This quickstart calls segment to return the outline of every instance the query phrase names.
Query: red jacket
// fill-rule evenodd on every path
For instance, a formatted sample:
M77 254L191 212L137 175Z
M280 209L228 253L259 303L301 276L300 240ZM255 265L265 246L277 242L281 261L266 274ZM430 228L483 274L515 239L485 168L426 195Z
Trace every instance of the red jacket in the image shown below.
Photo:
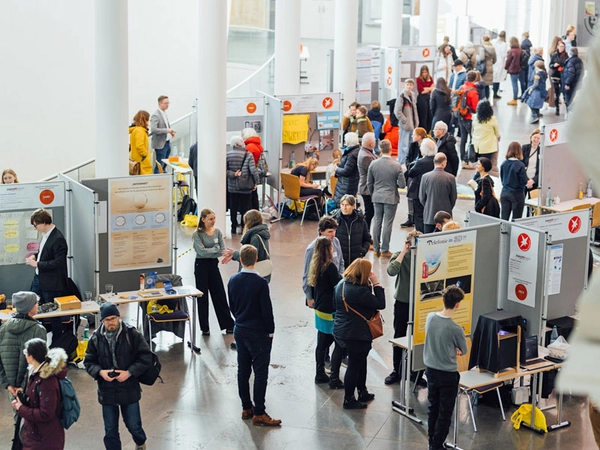
M470 111L476 111L477 105L479 101L479 97L476 85L474 83L467 81L459 90L464 91L468 89L472 89L467 94L467 106L470 108L469 113L464 116L464 120L472 120L472 114Z
M391 144L392 148L391 155L397 155L398 153L399 127L397 126L395 127L391 125L390 117L388 116L383 127L383 130L385 134L385 139L389 140Z
M261 144L261 138L258 136L254 136L249 138L245 141L246 148L254 157L255 166L256 164L257 166L260 155L263 153L264 149Z

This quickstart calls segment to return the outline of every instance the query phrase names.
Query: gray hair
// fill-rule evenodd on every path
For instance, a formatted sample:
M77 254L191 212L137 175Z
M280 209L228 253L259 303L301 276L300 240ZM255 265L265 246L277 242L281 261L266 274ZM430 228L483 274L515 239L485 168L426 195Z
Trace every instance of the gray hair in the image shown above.
M359 141L358 135L356 133L352 132L348 132L344 137L344 141L347 146L353 146L358 145Z
M429 138L424 138L421 143L420 145L420 149L422 156L435 156L435 155L437 151L437 146L435 142L431 139Z
M230 144L232 148L245 148L245 144L243 138L239 136L233 136L230 141Z
M258 135L255 129L253 128L244 128L241 133L242 139L245 141L250 138Z
M340 204L345 201L351 206L354 206L356 203L356 199L353 195L349 194L345 194L340 200Z
M364 147L366 143L371 142L373 145L374 146L376 142L375 136L373 132L366 132L362 137L362 143Z
M446 132L448 131L448 127L447 124L443 121L439 121L435 123L434 128L438 128Z

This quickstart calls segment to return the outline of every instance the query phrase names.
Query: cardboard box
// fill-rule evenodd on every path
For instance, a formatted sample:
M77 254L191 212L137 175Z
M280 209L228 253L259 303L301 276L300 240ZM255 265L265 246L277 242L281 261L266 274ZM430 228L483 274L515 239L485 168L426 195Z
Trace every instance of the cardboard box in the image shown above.
M54 299L55 303L59 306L59 311L64 311L80 309L81 307L81 300L77 298L74 294L70 296L58 297Z

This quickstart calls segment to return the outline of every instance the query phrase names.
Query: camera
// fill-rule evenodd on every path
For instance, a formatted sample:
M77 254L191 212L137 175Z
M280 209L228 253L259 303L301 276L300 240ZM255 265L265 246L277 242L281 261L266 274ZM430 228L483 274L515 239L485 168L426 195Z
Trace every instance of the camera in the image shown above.
M111 378L115 378L119 376L119 372L118 374L114 369L112 371L108 373L108 376Z

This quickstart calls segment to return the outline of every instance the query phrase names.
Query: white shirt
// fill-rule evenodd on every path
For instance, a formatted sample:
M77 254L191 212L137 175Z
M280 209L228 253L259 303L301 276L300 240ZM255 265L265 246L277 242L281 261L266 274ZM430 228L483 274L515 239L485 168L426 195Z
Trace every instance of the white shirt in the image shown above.
M159 109L165 121L167 129L168 128L170 128L170 125L166 112ZM167 139L165 140L170 141L171 139L171 134L169 133L167 133Z
M39 259L42 253L44 247L49 236L55 228L56 227L52 224L50 230L45 233L42 233L42 239L40 243L39 251L37 257L37 261L39 261ZM39 269L36 267L35 271L38 276L39 274Z

